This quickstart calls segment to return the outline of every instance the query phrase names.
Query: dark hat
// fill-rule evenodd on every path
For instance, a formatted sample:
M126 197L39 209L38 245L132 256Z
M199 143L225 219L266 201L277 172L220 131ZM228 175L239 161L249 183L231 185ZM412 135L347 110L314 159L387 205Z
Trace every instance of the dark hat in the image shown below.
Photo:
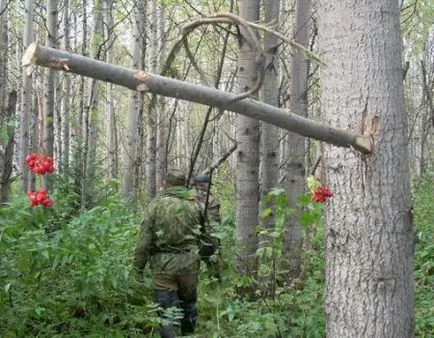
M206 174L201 174L197 176L196 177L194 181L196 183L210 183L210 176Z
M183 172L180 171L175 169L174 169L167 171L166 182L169 184L173 186L185 186L186 184L186 177Z

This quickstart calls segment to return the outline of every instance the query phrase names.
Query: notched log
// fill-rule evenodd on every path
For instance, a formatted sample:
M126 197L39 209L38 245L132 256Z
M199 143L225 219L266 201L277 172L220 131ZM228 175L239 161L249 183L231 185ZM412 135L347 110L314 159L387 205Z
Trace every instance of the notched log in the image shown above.
M48 66L52 68L57 70L61 70L70 71L70 68L68 64L69 59L52 59L48 64Z
M381 125L380 121L380 117L376 115L365 115L362 122L363 123L362 127L363 135L358 135L356 139L356 145L360 148L356 149L365 154L371 153L374 151L375 137L379 134Z
M149 91L149 87L148 82L150 79L150 75L143 71L140 71L132 76L141 82L137 85L137 91Z

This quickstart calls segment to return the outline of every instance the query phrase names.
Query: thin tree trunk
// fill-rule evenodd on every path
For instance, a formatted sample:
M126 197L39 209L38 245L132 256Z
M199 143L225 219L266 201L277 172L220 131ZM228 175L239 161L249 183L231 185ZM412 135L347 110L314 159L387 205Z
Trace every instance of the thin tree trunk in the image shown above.
M83 177L81 183L81 208L85 209L91 202L95 185L96 166L97 160L97 143L99 131L100 116L99 93L99 82L95 79L91 79L89 84L88 103L84 113L84 138L83 161L82 167ZM90 50L90 57L98 60L104 58L103 54L103 23L102 0L97 0L94 2L93 15L93 29Z
M124 173L122 191L123 197L126 199L135 199L135 189L134 187L136 168L139 164L137 160L138 138L138 133L139 113L141 102L139 93L133 90L130 94L128 125L126 135L125 155L124 164ZM134 25L132 64L133 69L142 69L142 45L143 45L145 9L142 2L137 2L136 5L137 6L136 11Z
M46 69L44 80L44 146L44 153L49 156L54 157L54 128L55 106L55 89L57 76L58 74L52 69ZM57 1L53 0L47 0L47 26L46 47L55 47L57 34ZM48 191L51 187L52 182L51 179L51 175L44 175L44 186Z
M161 109L158 109L157 118L157 129L156 152L156 183L155 181L156 189L156 193L163 185L163 180L166 174L167 166L167 141L166 136L168 133L168 124L166 116L169 112L166 108L166 98L162 96L159 102ZM159 16L159 28L161 45L160 64L165 63L167 44L167 35L165 26L166 20L166 10L164 4L160 6L161 12Z
M5 124L8 122L12 122L15 115L17 99L17 92L14 90L9 93L8 104L4 112L4 115L2 111L0 115L0 120L2 127L6 126L7 140L0 140L0 144L5 143L4 150L0 155L0 208L2 204L8 202L11 189L11 178L13 166L13 159L14 141L15 127L10 124Z
M358 129L375 135L375 149L371 155L363 155L324 143L324 180L334 194L328 205L325 222L326 256L326 284L325 309L327 320L327 337L414 337L414 306L413 255L415 240L412 222L407 153L407 125L403 92L399 2L391 0L381 0L364 3L354 0L344 0L333 2L321 0L318 6L320 53L328 67L322 70L322 120L342 128Z
M30 152L30 129L29 127L32 116L33 109L32 104L32 75L22 71L22 78L23 84L21 102L20 128L19 145L19 163L22 172L21 181L21 190L24 192L28 191L30 187L30 172L25 164L25 158ZM26 0L25 5L25 10L26 16L25 15L24 41L23 41L25 48L31 43L32 39L33 9L33 0Z
M107 98L106 103L107 131L107 175L108 179L116 179L118 176L118 163L117 159L118 147L117 133L115 109L113 99L114 101L114 91L112 83L106 83L106 94ZM107 39L108 46L106 58L108 63L112 63L113 61L115 34L113 31L114 26L113 13L113 0L108 0L106 3L106 18L108 34Z
M8 53L9 49L8 44L8 28L7 11L7 7L8 3L3 0L0 4L0 14L1 12L0 20L0 113L6 108L7 88L7 81L8 59Z
M274 200L265 201L263 198L272 188L277 188L279 179L279 129L273 125L261 122L260 152L261 214L268 208L273 208ZM259 93L260 101L278 107L279 105L279 88L280 84L279 55L278 51L280 42L273 34L265 33L264 37L265 71L264 81ZM274 30L278 30L279 24L280 0L267 0L264 4L264 18L267 26L272 26ZM274 287L268 288L275 285L275 269L260 269L267 272L263 280L265 288L270 294L274 294ZM273 228L275 221L272 213L267 214L270 216L260 218L260 225L267 230ZM270 267L274 265L273 257L266 256L261 259L260 264ZM259 247L265 247L270 245L270 238L266 235L259 238Z
M148 106L147 121L147 158L146 163L147 175L147 197L150 199L155 196L157 189L156 181L157 163L156 159L157 155L157 149L158 117L162 109L157 109L158 101L157 97L153 95ZM158 29L157 0L152 0L150 29L151 33L151 37L150 46L151 44L150 60L152 72L157 73L158 65L157 58L159 46L158 39Z
M237 152L236 183L236 197L237 205L236 220L239 250L235 264L237 269L241 275L255 277L257 269L257 261L256 257L257 241L256 228L258 224L259 203L259 120L243 116L238 116L237 121L237 141L238 145ZM255 56L245 37L246 32L244 28L240 28L238 65L239 87L240 91L245 92L254 87L258 74L258 70L255 64ZM239 4L240 16L248 21L256 22L259 18L259 0L241 0Z
M62 170L65 174L65 177L68 177L69 168L70 146L70 133L71 117L70 113L71 85L71 80L69 74L63 73L62 85L61 114L63 122L60 127L59 131L61 131L62 139L62 150L61 156L59 160ZM64 0L63 5L63 30L64 34L63 39L63 48L66 50L70 50L70 29L69 6L69 0Z
M289 133L286 138L287 145L286 148L284 174L284 184L289 196L289 207L296 209L298 197L304 194L305 180L305 138L297 134ZM291 63L291 73L290 108L292 112L306 118L307 114L308 94L308 77L309 61L298 51L294 51ZM301 269L302 245L302 237L298 214L288 218L286 223L286 227L284 239L284 270L288 271L287 275L289 279L293 279L299 276ZM306 48L308 48L310 36L312 11L311 8L311 0L296 0L295 19L293 31L295 41Z

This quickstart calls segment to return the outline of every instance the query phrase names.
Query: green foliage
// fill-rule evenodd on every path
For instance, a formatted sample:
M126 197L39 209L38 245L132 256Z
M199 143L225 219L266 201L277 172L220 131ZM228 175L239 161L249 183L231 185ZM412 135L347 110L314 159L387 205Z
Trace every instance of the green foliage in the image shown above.
M37 335L47 337L66 335L79 337L87 334L95 336L123 336L153 331L159 322L155 307L150 300L149 290L144 288L131 277L131 250L135 243L137 231L136 223L121 200L115 196L106 200L105 203L79 215L52 231L47 231L51 213L58 211L39 208L30 208L23 197L15 200L7 207L0 210L1 221L0 242L1 265L0 272L0 283L2 287L0 294L0 320L2 324L0 335L6 337ZM145 281L149 286L150 280L148 276Z
M433 177L427 177L420 185L415 199L414 218L416 229L417 243L415 253L416 309L416 335L419 337L434 337L434 294L433 290L434 280L434 230L433 226L434 214L434 181Z
M111 181L105 189L114 189L92 209L79 213L72 187L57 180L53 209L29 208L26 196L14 197L7 206L0 209L0 337L32 336L47 337L156 337L160 320L158 313L161 309L152 302L151 276L146 275L143 284L136 283L131 270L132 251L135 246L138 220L115 193L116 184ZM232 267L236 251L235 204L225 202L223 222L217 232L222 242L222 256L225 263L221 272L222 278L220 282L208 276L205 264L201 265L201 280L198 299L199 317L197 336L218 337L325 337L325 315L323 309L324 275L324 249L322 219L323 205L313 204L307 195L298 200L303 211L299 214L305 231L310 233L310 243L305 253L306 275L296 286L277 282L273 294L265 292L260 280L240 278ZM432 289L434 265L433 231L432 226L434 198L433 179L422 182L415 198L415 219L418 241L415 254L416 306L416 323L415 334L419 337L433 337L434 299ZM268 268L274 270L276 279L282 272L279 266L282 250L283 217L296 214L286 207L286 196L279 190L273 190L264 201L274 201L276 207L272 210L277 226L272 230L257 229L268 236L268 242L258 254L273 258L276 263ZM253 284L257 291L255 300L243 299L237 292L237 286ZM218 183L212 188L222 197L233 193L233 186ZM168 310L166 316L175 320L179 319L179 311ZM264 209L264 216L270 215L271 210Z

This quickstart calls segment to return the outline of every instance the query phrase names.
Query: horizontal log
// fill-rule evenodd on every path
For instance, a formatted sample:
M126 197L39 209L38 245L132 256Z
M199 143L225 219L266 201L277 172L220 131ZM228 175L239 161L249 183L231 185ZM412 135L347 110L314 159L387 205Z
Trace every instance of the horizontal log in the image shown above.
M360 135L351 131L331 127L289 112L284 109L279 108L248 98L234 102L235 94L219 90L214 88L196 84L125 67L114 65L77 54L32 43L26 50L22 59L23 68L32 64L51 68L89 77L123 86L132 90L149 92L160 95L189 101L230 111L252 118L257 119L297 134L343 147L349 147L366 154L373 151L374 144L372 135Z

